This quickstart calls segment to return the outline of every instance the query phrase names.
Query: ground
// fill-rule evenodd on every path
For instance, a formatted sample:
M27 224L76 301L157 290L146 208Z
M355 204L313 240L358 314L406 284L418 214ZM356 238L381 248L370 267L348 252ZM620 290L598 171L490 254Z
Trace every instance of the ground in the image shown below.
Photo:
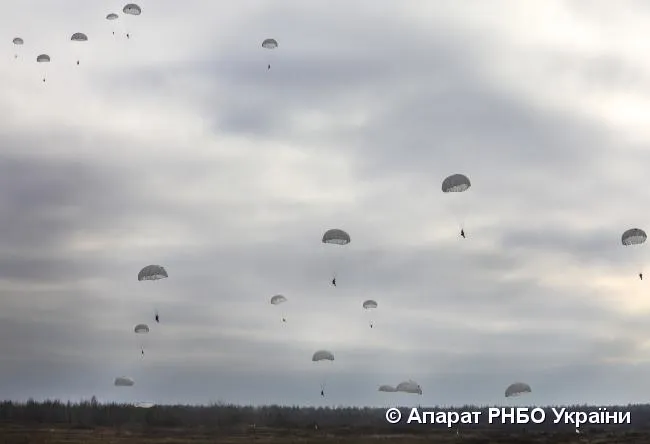
M33 426L7 423L0 426L0 443L7 444L19 443L50 444L72 444L117 443L159 444L210 443L237 444L251 443L268 444L299 443L303 444L318 443L365 444L370 443L380 444L439 443L488 444L571 444L575 443L606 444L639 444L650 443L650 433L618 432L580 435L568 432L515 434L495 431L473 431L457 435L454 431L424 433L413 436L406 435L374 434L367 432L361 433L353 428L322 430L289 430L277 428L255 428L249 427L226 430L205 430L186 428L160 428L137 431L132 430L107 428L67 428L43 425Z

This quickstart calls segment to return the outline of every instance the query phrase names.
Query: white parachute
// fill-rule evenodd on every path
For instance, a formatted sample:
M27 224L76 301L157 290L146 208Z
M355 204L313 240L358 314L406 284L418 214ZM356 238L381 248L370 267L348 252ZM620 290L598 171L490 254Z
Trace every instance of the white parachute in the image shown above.
M327 350L318 350L313 354L312 359L313 362L319 362L328 361L333 362L335 358L334 357L333 353ZM325 389L327 382L327 373L324 372L321 381L321 396L325 397Z
M144 408L146 409L151 408L155 406L155 403L151 402L136 402L135 404L134 402L134 407L139 408Z
M138 346L141 351L142 358L144 358L144 351L146 347L146 337L150 330L147 324L137 324L134 328L134 332L138 338Z
M422 390L419 384L412 380L402 382L397 385L395 391L400 392L412 394L417 394L422 395Z

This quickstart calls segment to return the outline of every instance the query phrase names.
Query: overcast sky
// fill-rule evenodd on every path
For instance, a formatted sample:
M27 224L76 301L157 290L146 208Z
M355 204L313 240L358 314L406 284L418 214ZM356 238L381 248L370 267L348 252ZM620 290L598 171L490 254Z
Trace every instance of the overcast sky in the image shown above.
M650 5L643 1L486 1L322 0L268 1L140 0L142 16L121 16L122 3L112 0L26 0L0 15L4 44L0 75L0 374L2 397L79 399L97 395L100 400L202 403L217 401L253 404L350 405L502 403L506 386L515 381L529 382L534 392L523 400L533 404L646 402L650 391L650 283L636 277L650 251L621 246L622 231L648 225L650 114ZM411 377L423 386L423 397L376 392L380 384L396 384ZM473 186L465 194L445 195L440 182L453 172L469 175ZM347 230L353 241L343 248L320 243L323 232L331 227ZM149 264L165 265L169 279L138 283L137 271ZM149 323L143 360L134 324ZM312 363L311 355L320 348L333 351L336 361ZM135 387L113 387L114 377L133 376ZM263 38L277 38L277 50L261 49ZM380 304L372 314L361 309L365 298ZM270 297L280 292L289 302L272 307ZM86 32L89 42L70 42L73 32ZM35 63L41 52L52 56L49 65ZM25 41L14 60L16 35ZM121 13L116 22L104 20L109 12ZM323 379L327 398L319 397ZM336 271L338 288L329 284Z

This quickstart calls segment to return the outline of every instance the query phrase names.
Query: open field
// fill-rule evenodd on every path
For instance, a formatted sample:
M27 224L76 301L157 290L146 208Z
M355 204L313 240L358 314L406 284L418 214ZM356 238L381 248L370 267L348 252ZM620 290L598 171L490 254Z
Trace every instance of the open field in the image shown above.
M136 431L101 427L91 429L65 428L58 426L5 424L0 427L0 442L4 443L67 444L120 443L143 443L178 444L221 443L225 444L264 443L340 443L344 444L391 443L405 444L414 443L512 444L571 444L575 443L612 444L622 443L635 444L650 443L650 433L636 432L614 432L579 435L567 432L559 433L508 433L497 431L474 431L458 435L453 432L434 432L411 434L392 434L354 431L354 428L334 429L325 431L276 429L272 428L235 428L227 430L210 430L174 428L160 428Z

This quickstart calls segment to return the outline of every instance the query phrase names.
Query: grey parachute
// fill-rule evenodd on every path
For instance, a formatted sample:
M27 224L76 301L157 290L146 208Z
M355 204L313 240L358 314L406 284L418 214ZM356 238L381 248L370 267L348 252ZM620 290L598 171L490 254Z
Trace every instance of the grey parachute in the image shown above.
M134 332L137 334L145 334L150 332L148 325L144 324L139 324L134 327Z
M19 48L18 47L23 45L24 43L23 39L19 37L15 37L12 41L16 48L16 52L15 52L14 57L16 60L19 56L18 52Z
M639 245L644 243L647 239L647 235L644 230L637 228L627 229L621 236L621 241L624 246Z
M396 387L395 391L400 392L412 394L417 394L422 395L422 390L419 384L413 380L410 380L399 383Z
M279 305L284 303L288 300L287 299L284 295L278 294L272 297L271 296L270 303L273 305ZM286 322L286 317L283 309L282 311L282 322Z
M348 245L351 241L350 235L342 229L334 228L336 229L330 229L325 232L322 237L322 243L337 246L343 246ZM334 263L330 266L333 268L332 272L333 276L332 280L332 284L336 287L336 279L337 273L336 268L338 268Z
M396 388L390 385L381 385L378 389L378 391L383 392L395 392L397 391Z
M343 230L339 229L328 229L324 234L322 238L322 242L326 244L341 245L346 245L350 243L351 239L348 233Z
M50 61L51 60L49 55L45 54L39 54L36 59L37 63L49 63ZM45 82L46 82L46 74L44 69L44 71L42 81Z
M143 267L138 274L138 281L155 281L163 279L168 278L168 274L166 270L163 266L153 264ZM153 307L156 314L156 320L158 320L158 310L154 307Z
M334 357L333 353L327 350L319 350L314 353L312 357L312 361L316 362L325 360L334 361Z
M468 177L462 174L454 174L445 178L442 183L442 190L444 193L461 192L465 192L471 187L471 183Z
M131 3L126 5L125 5L123 9L123 13L128 15L132 15L136 16L141 15L142 11L140 7L136 4Z
M505 391L505 397L512 397L519 396L523 394L532 392L531 388L528 384L521 382L516 382L507 387Z
M88 38L86 34L79 32L77 32L71 35L71 41L76 42L87 42ZM76 64L79 65L80 63L79 57L77 57L77 59Z
M135 383L133 379L129 377L124 376L120 376L120 377L115 378L114 383L115 386L122 387L126 387L133 386Z
M137 16L141 15L142 11L140 7L136 4L132 3L125 5L123 9L123 14L133 16ZM127 28L126 30L126 23L124 24L126 31L126 35L127 39L130 39L130 34L128 30Z
M274 49L278 47L278 44L276 40L272 38L267 38L269 39L265 39L262 43L262 47L266 49Z
M645 243L647 239L647 235L645 231L639 228L632 228L627 230L623 233L621 237L621 241L622 245L628 247L639 246ZM637 257L638 267L639 270L638 273L640 279L643 279L643 272L642 261L640 257Z
M468 177L462 174L457 173L449 176L443 180L441 188L443 193L451 194L462 193L467 191L471 187L471 183ZM461 234L464 238L464 228L466 207L460 202L456 202L454 198L450 204L451 210L457 220L461 230Z
M115 35L115 19L116 21L119 17L118 14L114 13L110 13L106 15L106 20L107 20L111 22L111 27L112 35Z
M363 302L363 308L366 309L373 309L378 307L378 305L376 301L372 300L367 300Z
M88 39L87 35L83 33L77 32L78 33L74 33L71 37L71 41L82 42L88 41Z
M371 313L371 310L375 310L378 306L377 302L373 300L367 300L363 302L362 306L365 312ZM369 320L369 324L370 328L374 328L374 322L371 316Z
M270 301L271 304L274 305L278 305L287 301L287 298L284 296L279 294L274 296L273 296Z
M275 39L271 38L266 38L268 39L263 40L261 47L268 50L272 50L277 48L278 47L278 43ZM270 70L271 66L271 54L268 55L267 66L267 70Z
M148 265L141 270L138 274L138 281L161 280L159 279L168 278L168 274L164 267L159 265Z

